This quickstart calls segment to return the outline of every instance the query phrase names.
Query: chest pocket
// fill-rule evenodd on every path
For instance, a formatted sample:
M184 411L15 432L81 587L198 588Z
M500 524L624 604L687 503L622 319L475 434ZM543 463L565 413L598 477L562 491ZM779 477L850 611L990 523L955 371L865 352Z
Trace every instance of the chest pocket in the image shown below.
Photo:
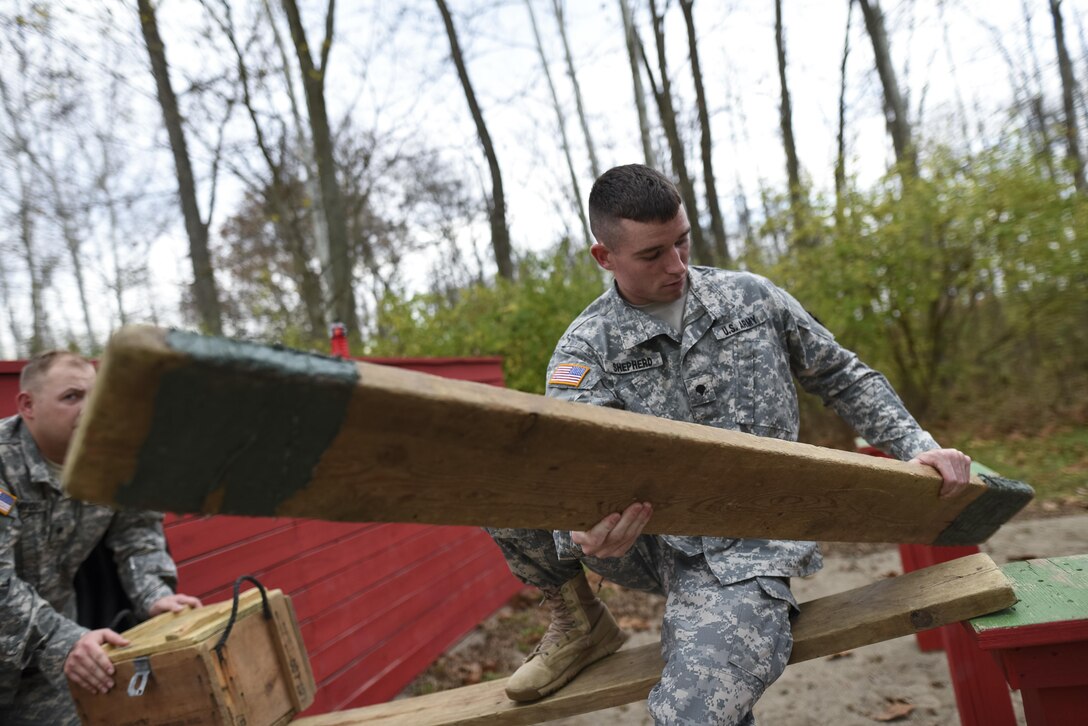
M786 439L792 438L798 424L797 400L785 350L772 323L763 315L756 314L716 325L711 331L719 345L723 347L723 358L730 361L733 374L731 413L742 429L754 434Z
M14 553L17 571L31 575L35 582L43 566L42 555L46 548L44 544L48 541L49 503L43 500L20 499L16 505L15 512L18 522L18 540Z
M91 504L63 497L57 503L49 524L52 528L53 548L57 555L57 568L66 581L70 580L107 530L114 514L110 508L101 505Z
M605 372L612 378L613 389L623 402L625 409L633 412L661 414L668 393L665 373L666 365L665 357L659 352L634 349L625 352L606 361L604 367Z

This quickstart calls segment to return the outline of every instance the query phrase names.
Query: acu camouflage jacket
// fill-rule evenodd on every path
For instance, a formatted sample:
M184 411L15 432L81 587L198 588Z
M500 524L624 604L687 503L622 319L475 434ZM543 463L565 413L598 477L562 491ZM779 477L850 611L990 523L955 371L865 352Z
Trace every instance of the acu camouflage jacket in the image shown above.
M847 350L791 296L762 277L752 274L691 266L682 337L668 325L624 302L614 286L585 309L561 338L549 364L547 396L794 441L799 433L799 414L794 375L805 390L818 395L869 442L903 461L939 445L910 415L883 375L863 364L854 353ZM803 576L817 571L823 563L815 542L678 536L663 537L673 547L688 555L704 554L716 576L725 584L757 576ZM555 534L560 557L581 554L565 532ZM565 363L589 368L575 385Z
M0 517L0 709L13 698L22 670L37 667L60 689L67 691L62 668L70 649L87 630L77 624L73 579L77 570L103 535L114 553L122 586L143 618L154 601L172 593L176 583L176 567L167 552L160 513L119 511L65 497L19 416L0 421L0 487L17 498L10 511Z

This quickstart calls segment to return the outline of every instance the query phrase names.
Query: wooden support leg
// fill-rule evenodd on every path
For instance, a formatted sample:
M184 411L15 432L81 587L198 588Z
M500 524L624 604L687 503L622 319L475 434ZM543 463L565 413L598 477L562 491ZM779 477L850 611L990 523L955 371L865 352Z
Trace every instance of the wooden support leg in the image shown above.
M1016 718L1013 709L1009 689L1002 671L991 655L979 649L958 623L939 628L942 642L946 655L962 726L1016 726Z
M945 650L962 726L1015 726L1016 721L1009 692L1003 673L989 654L981 651L971 640L960 626L956 624L917 633L918 644L922 651ZM917 545L899 545L905 573L978 553L978 546L936 547Z
M1020 690L1023 701L1026 720L1029 726L1060 726L1085 723L1088 718L1088 641L1081 640L1067 643L1055 643L994 651L1001 658L1005 674L1011 686ZM965 629L963 635L970 637Z

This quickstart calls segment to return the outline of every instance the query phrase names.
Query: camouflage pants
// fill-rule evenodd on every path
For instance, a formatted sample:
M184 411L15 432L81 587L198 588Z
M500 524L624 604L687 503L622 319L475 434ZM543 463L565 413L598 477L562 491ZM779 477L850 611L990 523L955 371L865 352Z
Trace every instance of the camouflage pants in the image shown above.
M42 674L36 670L31 672L25 672L21 678L12 705L0 705L0 722L7 726L79 726L80 720L77 715L74 702L67 689L61 691Z
M624 557L602 559L583 557L560 559L551 532L535 530L490 529L490 533L503 552L513 573L522 581L535 586L557 587L580 573L582 565L625 587L663 594L667 599L661 634L662 655L666 663L660 680L649 695L649 712L659 726L755 725L752 708L765 689L783 673L793 645L789 619L791 605L787 579L761 576L723 585L711 571L703 555L687 556L671 548L658 537L643 536Z

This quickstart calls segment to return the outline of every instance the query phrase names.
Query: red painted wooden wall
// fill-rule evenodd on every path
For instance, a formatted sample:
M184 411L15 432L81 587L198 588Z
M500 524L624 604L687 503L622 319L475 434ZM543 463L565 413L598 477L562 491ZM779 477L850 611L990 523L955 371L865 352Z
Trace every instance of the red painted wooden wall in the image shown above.
M179 589L209 602L227 599L236 576L253 574L267 587L281 589L292 597L318 686L315 704L305 713L316 714L384 701L395 695L444 650L502 604L520 587L487 534L477 528L390 524L347 524L308 520L167 515L167 540L179 568ZM500 386L504 384L499 358L469 359L366 359L372 362ZM0 417L13 414L20 361L0 361Z

